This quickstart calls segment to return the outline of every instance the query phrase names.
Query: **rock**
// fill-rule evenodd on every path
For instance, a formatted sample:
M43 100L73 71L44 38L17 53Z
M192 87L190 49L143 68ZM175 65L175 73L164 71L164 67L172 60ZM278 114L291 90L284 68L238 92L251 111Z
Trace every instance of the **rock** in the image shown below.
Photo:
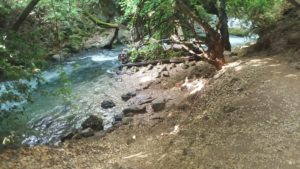
M171 65L170 66L174 68L176 67L176 64L175 63L171 63Z
M81 137L89 137L94 136L94 132L93 129L89 128L87 128L83 130L79 133L83 136Z
M126 117L124 118L122 123L124 124L122 125L127 125L133 122L133 118L131 117Z
M108 46L106 45L110 45L110 42L113 37L115 33L115 29L113 28L109 29L107 29L103 31L103 32L99 34L99 33L94 34L93 37L89 38L84 44L84 48L86 49L95 48L102 48Z
M135 66L131 67L130 71L133 73L135 73L139 71L139 68Z
M166 71L167 71L167 66L165 65L164 64L161 68L161 72Z
M146 105L133 105L127 108L123 109L123 112L124 116L128 117L129 116L133 116L135 114L142 114L147 112L146 109Z
M141 88L144 90L149 88L152 84L154 82L147 82L149 83L145 83L144 86L143 84Z
M127 71L128 67L127 66L123 66L125 67L122 67L122 71Z
M130 30L126 29L123 29L121 28L118 33L118 37L117 38L118 42L123 43L121 44L129 42L130 41L130 37L131 33L130 35Z
M298 63L293 63L292 66L293 67L298 70L300 70L300 62L296 62Z
M147 66L146 70L152 70L153 68L153 64L152 66L151 64Z
M163 71L162 74L162 76L167 77L169 77L170 76L168 71Z
M103 130L103 120L94 115L90 115L89 118L86 119L81 125L83 129L89 128L93 129L97 131L98 130Z
M72 139L76 133L76 131L70 131L66 133L62 136L61 141L64 142L64 141Z
M156 100L152 101L151 106L154 112L157 112L163 110L165 108L166 102L164 98L157 98L159 99L154 99Z
M137 96L136 95L136 92L129 92L127 93L122 95L121 98L123 101L127 101L133 97Z
M107 109L115 107L115 105L113 101L109 100L106 100L101 103L101 107L104 109Z
M63 56L59 54L56 54L52 56L52 59L56 61L56 62L60 62L64 61L64 56Z
M139 100L136 102L138 105L142 105L145 104L150 103L154 100L151 96L143 95L141 97L140 95L137 99Z
M121 114L116 114L115 116L114 114L114 119L117 123L118 122L122 121L123 117L123 115Z
M80 134L82 133L78 133L76 134L71 138L74 139L80 139L84 137Z
M193 62L189 62L191 63L189 64L191 67L196 65L196 62L195 61L191 61Z
M189 67L189 65L185 63L181 63L180 66L182 69L188 69Z
M161 76L161 72L159 71L160 72L155 72L153 76L155 78L160 78Z

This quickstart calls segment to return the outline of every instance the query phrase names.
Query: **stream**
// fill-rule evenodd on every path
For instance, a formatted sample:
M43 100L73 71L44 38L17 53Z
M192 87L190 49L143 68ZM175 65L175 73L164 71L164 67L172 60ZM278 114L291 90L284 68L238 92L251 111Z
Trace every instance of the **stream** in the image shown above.
M25 97L21 96L20 102L6 102L0 104L0 111L8 111L15 107L25 107L24 113L13 113L4 118L0 118L0 139L1 143L4 138L10 135L14 135L14 142L13 146L20 146L22 145L31 146L43 144L50 145L54 145L58 143L63 135L67 132L81 127L81 123L91 114L96 114L101 116L104 121L104 129L111 127L115 121L115 117L121 115L122 108L127 105L119 98L127 89L122 91L121 80L115 73L119 63L117 59L118 54L122 51L123 47L118 47L112 50L98 49L82 52L73 56L62 64L42 73L42 76L45 82L40 85L37 84L36 80L26 81L22 81L32 88L33 96L33 103L27 102ZM60 79L60 73L63 69L70 81L70 88L72 92L69 99L64 98L63 96L53 95L56 91L62 90L64 86ZM230 40L233 47L241 46L249 42L254 42L255 39L241 37L235 36L231 36ZM116 107L105 110L101 108L101 102L105 100L112 100L116 105ZM11 82L2 82L0 85L0 95L10 90Z

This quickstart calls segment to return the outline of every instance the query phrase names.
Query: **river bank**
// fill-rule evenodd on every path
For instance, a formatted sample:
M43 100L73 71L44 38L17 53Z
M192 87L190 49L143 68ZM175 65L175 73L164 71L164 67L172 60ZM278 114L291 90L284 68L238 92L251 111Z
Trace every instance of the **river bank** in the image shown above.
M225 68L215 74L210 74L211 79L207 81L202 77L195 79L191 78L189 85L185 79L191 70L198 67L201 63L192 64L186 69L178 65L170 70L170 78L165 77L155 78L154 82L149 85L136 83L133 89L131 78L142 80L146 77L152 77L152 73L143 73L143 68L139 71L135 68L126 71L127 73L122 75L124 81L129 82L130 88L123 93L146 86L143 90L139 90L136 97L143 94L152 94L155 98L157 93L166 93L166 97L176 97L179 101L173 102L169 99L164 110L156 112L147 112L124 118L123 125L104 136L99 133L92 137L83 139L66 141L62 146L52 148L43 146L31 148L23 148L16 150L7 150L0 155L1 165L5 168L110 168L114 169L125 168L183 168L187 166L191 168L230 168L234 167L249 168L272 168L276 166L280 168L299 168L299 152L297 146L299 142L297 127L299 123L299 102L294 100L299 100L299 70L291 68L289 64L283 61L281 55L269 55L265 53L253 54L250 58L231 58L232 62L228 63ZM192 90L188 90L188 86L195 86L199 91L191 95ZM153 70L160 70L164 65L153 66Z

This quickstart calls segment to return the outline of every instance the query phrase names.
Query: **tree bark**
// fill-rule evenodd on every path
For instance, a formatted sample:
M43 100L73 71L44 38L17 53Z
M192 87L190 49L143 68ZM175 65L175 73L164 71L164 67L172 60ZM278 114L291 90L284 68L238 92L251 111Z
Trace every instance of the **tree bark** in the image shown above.
M29 4L26 7L18 18L16 22L13 24L12 29L14 31L18 31L21 25L25 20L30 13L38 3L41 0L31 0Z
M178 3L176 6L177 10L188 16L199 24L203 29L206 33L206 44L208 48L207 53L208 57L208 62L214 65L217 69L221 69L222 67L225 63L224 54L223 56L224 48L223 42L221 36L221 35L206 22L206 21L199 17L194 14L185 4L182 0L177 0L177 4Z
M119 29L120 28L115 28L114 36L113 36L108 45L104 46L104 48L108 49L112 49L113 44L117 37L118 37Z
M228 22L228 17L226 11L226 0L220 0L219 13L219 23L220 27L219 28L222 38L222 42L224 46L224 49L228 51L231 51L231 45L229 39Z

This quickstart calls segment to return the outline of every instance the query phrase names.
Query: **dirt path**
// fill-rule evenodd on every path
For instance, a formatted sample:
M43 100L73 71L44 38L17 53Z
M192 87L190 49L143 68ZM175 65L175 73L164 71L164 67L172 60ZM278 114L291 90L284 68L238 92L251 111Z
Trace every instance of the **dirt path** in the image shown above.
M271 169L300 168L300 71L292 68L274 55L272 58L264 57L255 57L231 63L222 71L217 74L201 92L189 97L186 101L165 111L146 116L138 116L129 124L123 126L101 139L96 137L66 143L60 148L37 147L30 149L21 149L14 151L10 150L0 155L0 168L56 168L129 169L180 169L185 168L202 169L224 169L241 168L246 169L261 168Z

